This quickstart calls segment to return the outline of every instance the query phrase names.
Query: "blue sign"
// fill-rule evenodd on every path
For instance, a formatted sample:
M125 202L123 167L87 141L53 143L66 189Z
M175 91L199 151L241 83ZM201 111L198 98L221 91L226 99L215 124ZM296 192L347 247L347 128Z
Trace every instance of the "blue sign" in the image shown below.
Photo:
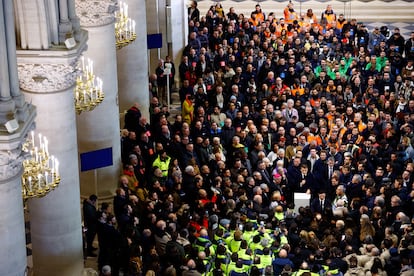
M148 49L162 48L162 34L160 33L156 34L151 34L147 35L147 45Z
M81 168L81 172L92 170L113 165L113 160L112 147L107 148L84 153L80 153Z

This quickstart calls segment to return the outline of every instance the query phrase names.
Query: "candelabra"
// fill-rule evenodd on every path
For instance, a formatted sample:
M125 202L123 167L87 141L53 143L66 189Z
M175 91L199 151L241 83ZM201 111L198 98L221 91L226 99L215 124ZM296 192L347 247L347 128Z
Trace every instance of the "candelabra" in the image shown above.
M119 4L119 11L115 12L115 18L116 20L115 25L116 47L118 50L128 45L134 41L137 36L135 30L136 25L135 21L128 17L128 5L121 1Z
M95 77L93 70L93 61L88 58L86 65L85 63L85 59L82 55L80 64L78 70L83 73L77 78L75 92L75 108L77 113L79 114L84 111L91 111L103 101L105 97L102 88L102 81L99 77Z
M56 157L49 155L48 146L48 139L40 134L38 135L39 145L36 145L34 132L32 130L31 134L31 138L27 138L25 143L23 144L22 149L25 153L27 157L23 162L24 171L22 175L22 195L24 200L35 197L43 197L56 188L60 184L59 163Z

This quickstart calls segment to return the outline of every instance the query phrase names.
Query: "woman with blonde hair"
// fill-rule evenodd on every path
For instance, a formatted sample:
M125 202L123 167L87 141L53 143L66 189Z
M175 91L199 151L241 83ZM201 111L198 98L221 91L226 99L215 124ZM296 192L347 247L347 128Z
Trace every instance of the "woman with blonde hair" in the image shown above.
M375 235L375 229L370 220L369 216L365 214L362 214L360 220L361 229L360 230L360 241L363 242L364 242L367 237L374 237Z

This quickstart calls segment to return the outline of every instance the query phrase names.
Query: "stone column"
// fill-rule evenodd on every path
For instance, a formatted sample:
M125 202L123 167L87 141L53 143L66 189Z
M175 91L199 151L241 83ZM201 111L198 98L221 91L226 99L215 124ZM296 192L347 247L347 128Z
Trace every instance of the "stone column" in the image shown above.
M66 38L67 35L71 35L72 29L72 24L69 18L68 0L64 0L59 0L59 20L60 18L59 27L59 42L64 42ZM75 1L73 0L69 0L70 1Z
M4 127L5 121L14 119L15 107L15 103L11 96L17 98L21 98L20 91L16 88L18 86L16 60L14 55L16 48L14 32L13 1L0 0L0 65L0 120L1 124L0 145L0 237L1 241L0 254L0 275L24 275L26 270L27 265L24 215L22 195L21 176L23 171L22 164L23 159L21 147L29 128L32 127L35 115L35 108L31 107L25 106L27 116L18 120L19 125L17 130L9 130ZM12 114L12 119L6 114Z
M117 51L118 84L119 90L119 106L121 127L124 127L124 113L136 102L138 102L143 116L149 119L149 100L148 77L148 65L147 40L146 42L147 30L145 0L131 0L126 2L129 6L129 15L136 23L136 27L137 39L131 44Z
M35 114L35 108L32 106L28 111L30 115L25 122L19 122L19 129L11 134L4 134L0 135L0 223L0 242L2 246L0 248L0 275L20 276L25 274L27 265L26 246L25 230L21 180L23 170L22 163L23 159L21 147L29 130L33 125Z
M91 112L82 112L77 118L78 140L79 152L83 153L108 148L112 148L112 159L113 165L111 166L80 173L81 185L81 196L86 197L93 193L101 199L113 197L114 192L118 184L118 179L121 169L120 130L119 115L117 77L114 17L111 11L113 10L113 1L77 1L76 4L77 13L80 17L81 26L89 32L88 50L84 54L85 58L89 58L94 61L94 70L95 76L100 77L103 82L103 90L105 94L105 100Z
M68 4L69 14L69 18L72 24L73 29L76 41L77 40L79 40L80 30L80 20L76 13L75 0L69 0Z
M187 12L187 7L185 1L179 1L169 0L168 6L171 10L171 16L167 20L167 25L168 23L167 29L171 38L168 42L170 43L170 55L176 67L176 71L175 78L176 87L178 87L179 79L178 67L181 62L182 57L182 53L184 48L187 44L188 32L188 27L187 23L188 19Z
M1 161L0 168L2 175L0 179L0 223L2 226L0 229L1 244L0 251L2 258L0 258L0 275L17 275L15 276L25 275L26 265L27 261L26 256L26 247L23 202L22 197L21 177L22 171L21 160L16 159L13 163L8 154L10 149L5 149L10 146L8 142L0 144L1 149L0 154ZM12 150L16 152L22 152L17 148Z
M155 73L155 70L158 65L159 58L164 59L167 54L168 56L168 49L166 31L166 0L146 0L147 27L148 34L162 33L162 40L163 44L161 49L151 49L149 52L149 73ZM178 33L173 35L179 35Z
M80 40L75 47L69 50L53 49L42 51L18 50L17 56L20 87L25 95L26 99L38 108L38 116L36 120L36 132L46 136L49 141L49 152L58 158L60 165L61 182L58 187L43 198L28 199L29 218L31 225L31 233L33 257L33 269L35 275L53 276L57 274L66 276L81 275L83 268L83 249L80 204L78 152L75 109L74 104L74 88L76 77L75 64L86 47L87 33L83 32Z
M33 269L35 275L56 275L57 271L62 275L79 275L83 269L83 252L78 173L78 155L76 137L76 122L73 91L76 77L73 66L66 64L45 64L50 57L45 59L43 64L35 65L19 64L19 71L21 79L21 87L28 101L38 107L38 116L36 122L36 132L46 136L49 141L49 152L59 159L60 167L61 182L58 187L43 198L34 198L28 200L31 228L31 233L33 256ZM49 82L30 81L27 75L42 74Z

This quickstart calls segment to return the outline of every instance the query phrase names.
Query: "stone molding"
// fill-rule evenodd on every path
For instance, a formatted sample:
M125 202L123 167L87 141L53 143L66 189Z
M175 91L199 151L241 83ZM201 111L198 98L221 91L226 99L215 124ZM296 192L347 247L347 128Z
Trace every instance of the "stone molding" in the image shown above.
M24 156L20 146L19 148L11 150L0 150L0 182L10 179L14 177L22 171L22 163L24 159Z
M62 64L18 64L18 68L20 88L25 91L38 92L53 92L65 90L69 88L74 85L78 72L74 65Z
M76 14L80 19L80 23L82 27L94 27L106 25L114 22L114 12L117 8L117 2L112 0L76 0Z

